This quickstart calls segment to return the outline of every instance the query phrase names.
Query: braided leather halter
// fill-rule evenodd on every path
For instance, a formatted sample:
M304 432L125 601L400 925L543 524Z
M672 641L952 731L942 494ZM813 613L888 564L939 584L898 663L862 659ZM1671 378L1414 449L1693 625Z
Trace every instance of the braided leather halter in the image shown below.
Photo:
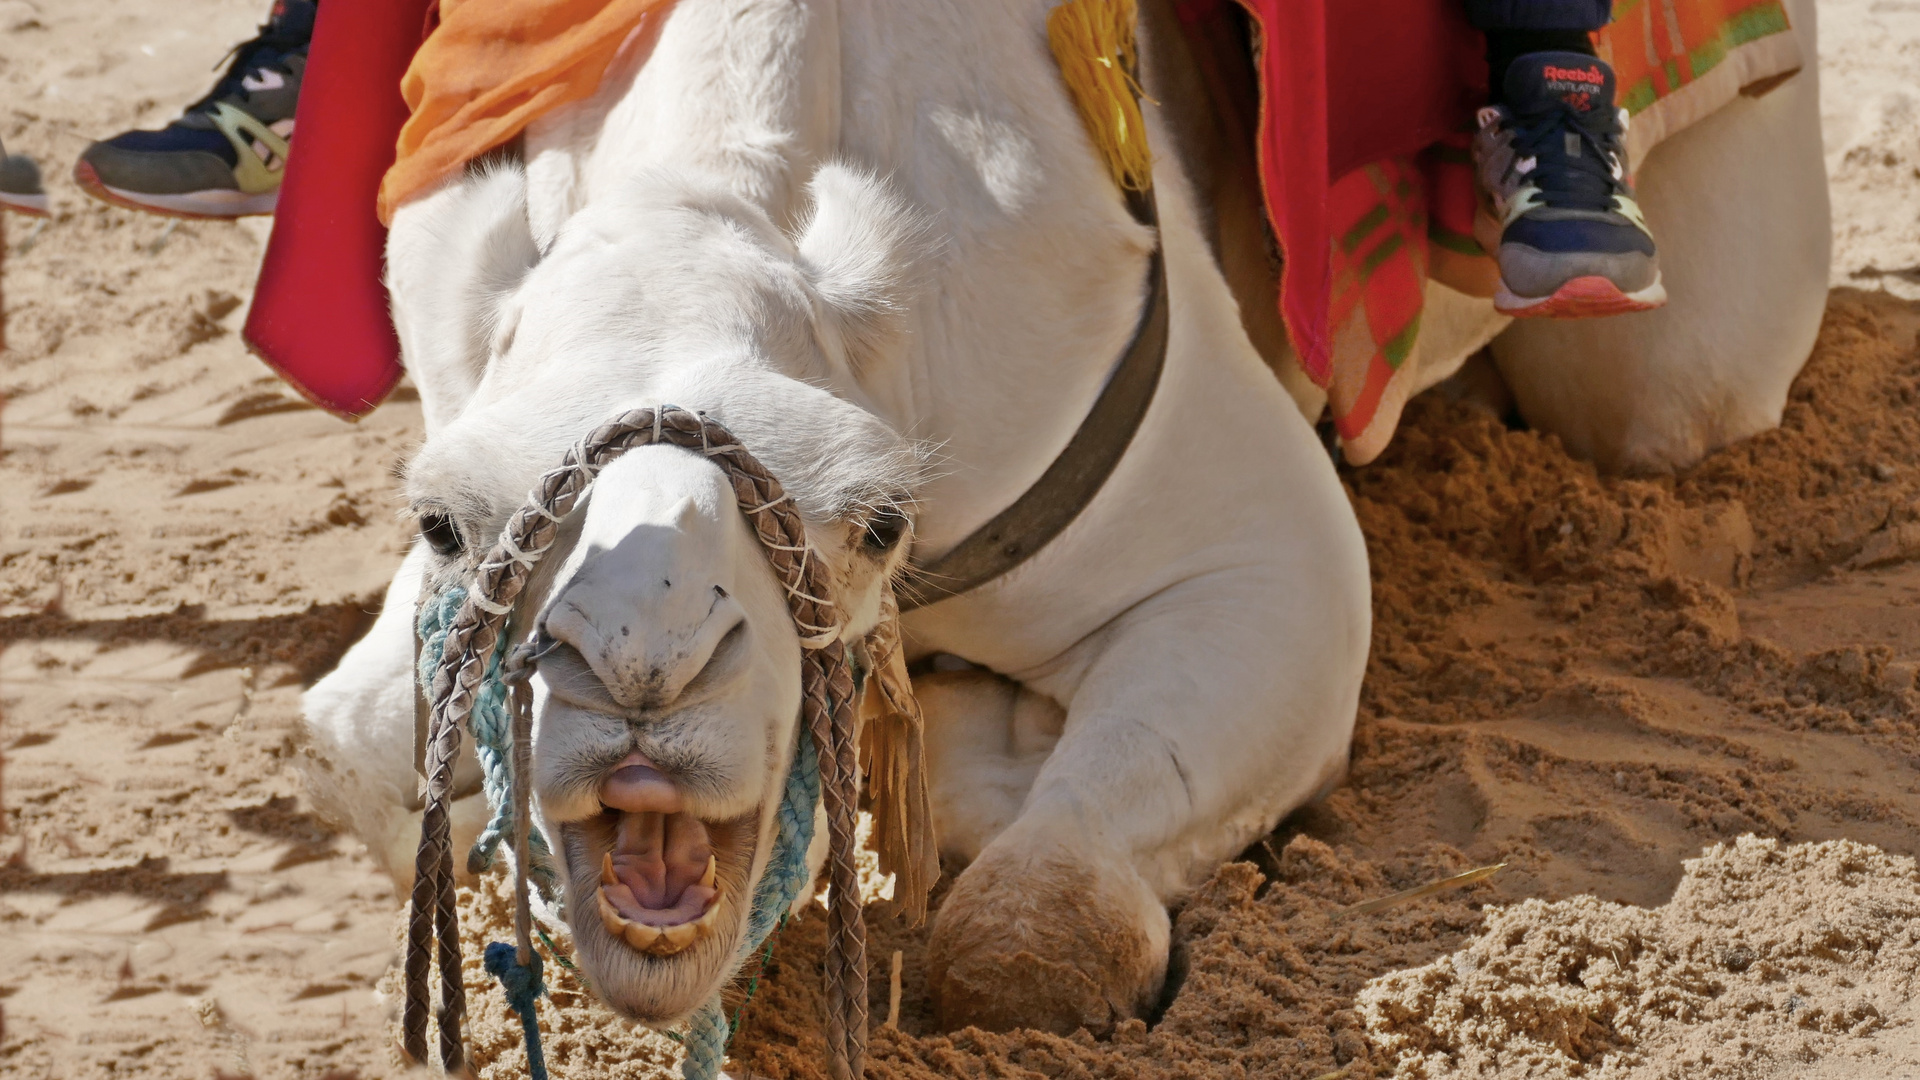
M858 1078L863 1074L867 1032L866 937L855 860L857 764L854 680L825 568L808 547L802 519L777 480L717 422L674 405L632 410L597 428L569 451L559 467L543 475L476 569L472 586L448 628L430 691L425 809L407 932L402 1050L416 1063L426 1059L429 953L436 953L441 976L439 1047L443 1069L457 1075L466 1069L461 1029L465 1008L453 875L448 803L459 740L496 660L497 645L531 573L601 469L633 447L672 444L700 454L722 468L782 587L803 646L802 725L818 763L819 784L829 829L827 992L827 1038L835 1077ZM525 697L519 693L514 728L517 895L521 964L531 961L528 930Z

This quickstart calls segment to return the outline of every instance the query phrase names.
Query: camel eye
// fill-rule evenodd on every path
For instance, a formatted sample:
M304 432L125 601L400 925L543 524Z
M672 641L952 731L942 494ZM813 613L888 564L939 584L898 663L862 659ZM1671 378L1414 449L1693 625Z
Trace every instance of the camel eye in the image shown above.
M886 552L896 546L905 534L909 523L907 518L897 510L887 507L878 510L868 519L862 540L863 546L873 552Z
M461 536L452 518L447 514L436 512L421 514L419 521L421 535L437 554L449 557L460 554L462 547Z

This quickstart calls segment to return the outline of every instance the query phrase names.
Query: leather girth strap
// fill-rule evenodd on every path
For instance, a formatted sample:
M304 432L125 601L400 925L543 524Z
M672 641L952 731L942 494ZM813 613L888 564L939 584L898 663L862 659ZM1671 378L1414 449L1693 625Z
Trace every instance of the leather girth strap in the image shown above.
M1149 294L1130 343L1067 446L1034 483L1012 503L931 564L914 564L898 600L902 611L925 606L971 590L996 579L1033 556L1074 521L1097 494L1126 451L1152 403L1167 356L1170 316L1163 246L1158 239L1157 206L1153 191L1127 192L1128 209L1139 223L1157 230L1149 265Z

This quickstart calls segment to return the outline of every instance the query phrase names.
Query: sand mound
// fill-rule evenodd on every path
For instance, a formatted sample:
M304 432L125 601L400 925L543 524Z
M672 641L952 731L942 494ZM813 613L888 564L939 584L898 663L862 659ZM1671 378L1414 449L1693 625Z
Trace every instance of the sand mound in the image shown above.
M1428 965L1374 980L1357 997L1368 1031L1403 1077L1687 1077L1693 1080L1754 1075L1759 1064L1806 1064L1839 1052L1883 1025L1911 1000L1920 956L1920 877L1913 860L1847 841L1790 846L1748 836L1691 860L1671 901L1651 910L1580 897L1555 903L1533 900L1490 912L1483 933L1467 947Z

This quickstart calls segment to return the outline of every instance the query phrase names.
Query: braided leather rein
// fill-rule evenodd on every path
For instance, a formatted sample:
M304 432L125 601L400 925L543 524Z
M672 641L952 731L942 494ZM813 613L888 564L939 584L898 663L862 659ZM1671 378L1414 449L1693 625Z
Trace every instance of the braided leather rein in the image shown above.
M811 553L799 513L777 480L718 423L687 409L666 405L629 411L588 433L565 457L560 466L543 475L478 566L466 600L450 626L431 689L425 806L407 929L402 1051L414 1062L426 1061L430 954L435 953L441 977L438 1049L443 1070L456 1075L468 1073L461 1031L465 1010L448 807L455 756L491 658L535 566L555 541L561 523L586 493L600 469L635 447L665 443L698 453L722 468L782 587L802 642L802 722L816 749L829 835L828 878L830 889L825 972L829 1063L837 1080L863 1077L868 1021L866 938L855 859L857 764L854 679L825 568ZM519 906L525 912L525 848L517 843ZM515 757L524 763L526 750L516 730ZM524 801L515 832L525 835ZM515 782L525 785L523 766Z

